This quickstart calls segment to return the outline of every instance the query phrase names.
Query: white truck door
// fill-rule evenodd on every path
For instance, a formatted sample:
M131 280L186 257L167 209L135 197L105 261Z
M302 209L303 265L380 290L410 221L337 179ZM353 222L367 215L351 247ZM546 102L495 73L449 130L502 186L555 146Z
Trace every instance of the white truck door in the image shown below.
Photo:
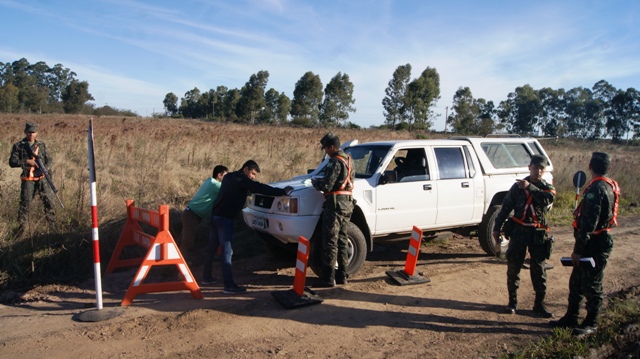
M464 150L462 146L444 146L433 148L434 153L438 170L438 178L437 182L438 188L437 194L438 200L438 209L436 223L439 227L451 224L467 223L473 220L477 192L475 178L471 178L468 165L465 159Z
M376 218L376 234L406 232L410 231L414 225L424 229L435 224L437 211L437 193L436 182L431 179L430 170L424 148L399 149L394 155L393 159L384 171L395 171L397 175L397 182L378 185L376 189Z

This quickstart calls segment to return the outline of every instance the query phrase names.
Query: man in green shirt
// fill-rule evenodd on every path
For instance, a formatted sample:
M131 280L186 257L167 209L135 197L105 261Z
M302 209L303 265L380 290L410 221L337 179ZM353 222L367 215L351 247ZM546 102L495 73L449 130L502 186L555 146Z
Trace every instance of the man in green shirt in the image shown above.
M211 214L212 207L218 195L223 177L228 173L228 168L221 165L214 166L212 177L207 178L202 184L181 215L182 226L183 226L181 235L177 240L181 252L184 256L190 250L193 245L195 237L197 232L197 228L204 218L208 218Z

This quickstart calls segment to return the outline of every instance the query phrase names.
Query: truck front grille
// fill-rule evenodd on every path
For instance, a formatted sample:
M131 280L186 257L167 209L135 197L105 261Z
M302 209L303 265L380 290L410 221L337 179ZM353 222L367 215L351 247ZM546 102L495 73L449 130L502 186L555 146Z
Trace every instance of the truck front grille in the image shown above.
M254 205L257 207L266 208L266 209L270 209L272 205L275 198L271 196L267 196L258 194L255 195Z

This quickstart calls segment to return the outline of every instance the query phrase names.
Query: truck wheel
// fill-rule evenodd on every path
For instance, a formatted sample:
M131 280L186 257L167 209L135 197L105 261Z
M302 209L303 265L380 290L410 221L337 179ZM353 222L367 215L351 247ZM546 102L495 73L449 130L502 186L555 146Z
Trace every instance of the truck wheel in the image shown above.
M367 248L366 241L363 233L355 224L350 222L347 230L348 242L348 263L346 271L349 276L355 275L363 266L366 258ZM319 277L322 276L322 250L320 232L319 230L314 233L311 242L311 250L309 260L309 265L314 273Z
M500 205L495 205L490 207L484 217L482 222L479 227L478 231L479 241L482 248L486 253L494 257L496 253L496 246L497 244L492 235L494 223L497 216L502 206Z

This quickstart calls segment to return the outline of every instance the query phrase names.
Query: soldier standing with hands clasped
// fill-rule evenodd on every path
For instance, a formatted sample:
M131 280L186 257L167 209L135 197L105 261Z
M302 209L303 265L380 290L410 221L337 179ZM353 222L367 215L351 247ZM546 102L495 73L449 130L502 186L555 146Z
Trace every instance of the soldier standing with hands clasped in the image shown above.
M37 139L38 131L38 125L34 123L27 123L24 130L25 138L13 145L9 161L10 168L22 168L21 179L21 186L20 205L18 213L18 221L19 223L18 234L22 233L27 220L30 205L37 192L43 203L45 210L46 218L50 226L55 225L55 212L52 199L54 195L52 190L46 180L43 180L45 175L36 163L35 158L28 154L33 154L39 157L47 170L51 168L52 163L52 159L45 144Z
M597 332L597 321L603 300L603 280L606 264L613 247L613 239L609 232L610 228L617 224L617 214L620 190L616 181L607 177L611 159L607 153L593 151L589 166L592 179L584 192L582 201L574 213L574 233L575 243L572 255L573 267L569 283L568 309L565 315L558 320L550 323L553 327L574 328L573 333L579 335L585 335ZM578 326L578 318L580 306L583 296L586 297L587 316L582 323ZM592 257L595 263L595 267L581 266L579 259L583 257Z
M538 155L532 155L529 167L530 175L517 181L510 189L503 200L502 207L495 221L493 236L497 243L500 233L500 229L512 210L514 211L513 217L508 220L514 222L506 257L508 262L507 279L509 302L505 309L506 313L513 314L517 311L517 293L520 283L520 273L528 248L531 258L530 273L533 286L536 294L533 312L543 317L550 318L554 315L546 309L544 302L546 291L546 277L545 260L548 256L550 240L547 235L548 228L546 215L549 207L553 202L555 195L555 188L544 180L542 178L548 163L545 157Z
M354 176L353 166L351 157L346 154L341 150L339 137L330 132L320 140L323 149L330 159L324 171L324 177L312 181L314 188L323 192L325 199L323 206L322 223L322 273L315 287L333 287L337 284L347 284L347 278L346 267L348 263L348 245L347 230L354 205L354 200L352 195ZM335 267L337 261L337 272Z

